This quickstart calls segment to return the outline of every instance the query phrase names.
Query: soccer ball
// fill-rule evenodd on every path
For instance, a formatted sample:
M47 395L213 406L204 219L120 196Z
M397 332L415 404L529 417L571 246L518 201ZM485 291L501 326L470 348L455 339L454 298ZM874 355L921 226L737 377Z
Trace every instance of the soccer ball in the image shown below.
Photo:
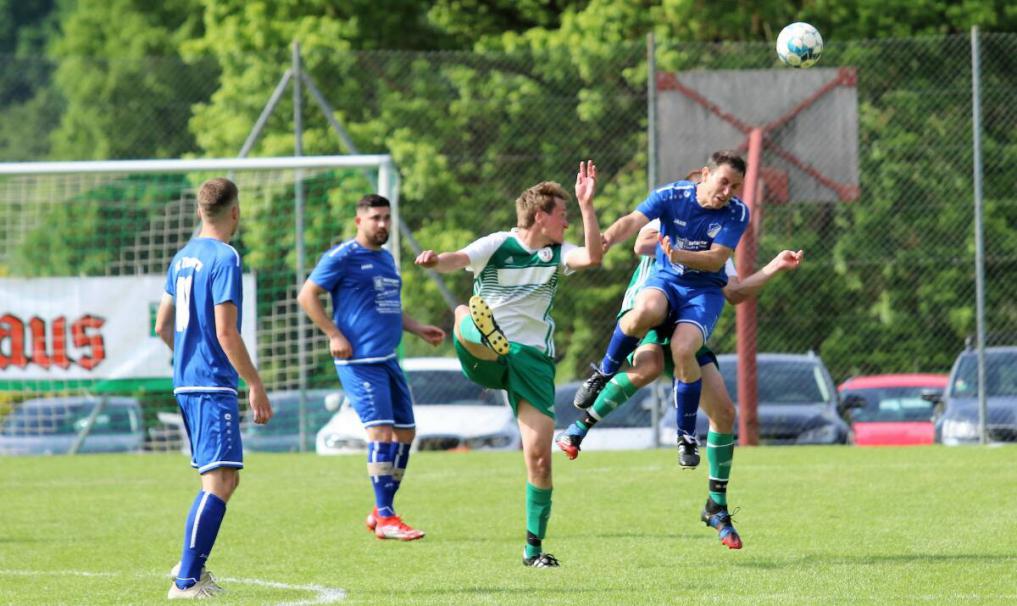
M796 22L785 27L780 33L777 39L776 48L779 57L786 64L796 68L807 68L815 64L819 59L823 50L823 40L818 30L808 23Z

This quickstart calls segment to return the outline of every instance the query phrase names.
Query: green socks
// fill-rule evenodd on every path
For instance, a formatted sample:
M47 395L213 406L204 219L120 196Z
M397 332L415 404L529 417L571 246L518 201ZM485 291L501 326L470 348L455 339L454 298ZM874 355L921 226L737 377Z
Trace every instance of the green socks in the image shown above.
M631 383L626 373L620 373L611 379L598 396L595 402L591 408L591 416L599 420L603 419L635 394L639 389Z
M541 543L545 535L551 511L551 501L552 489L541 489L527 482L526 489L526 517L527 543L525 547L525 557L532 558L542 553Z
M707 437L707 455L709 470L709 496L717 505L727 506L726 496L727 486L730 475L734 451L734 435L727 433L717 433L711 430Z

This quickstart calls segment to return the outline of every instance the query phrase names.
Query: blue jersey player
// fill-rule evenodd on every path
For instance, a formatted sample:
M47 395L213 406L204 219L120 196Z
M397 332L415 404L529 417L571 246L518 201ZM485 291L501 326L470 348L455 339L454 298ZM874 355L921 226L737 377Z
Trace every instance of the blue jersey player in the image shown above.
M329 348L346 395L363 423L368 437L368 472L375 495L375 508L367 518L367 527L380 539L415 540L423 537L424 533L405 524L395 512L393 501L406 469L415 430L411 396L404 374L395 356L404 329L434 345L441 343L446 335L441 328L419 323L402 310L400 277L391 254L381 246L387 242L392 221L389 200L371 193L358 201L356 215L357 237L326 251L297 296L299 303L319 329L329 338ZM320 298L325 292L331 295L333 317L329 317Z
M712 154L709 164L702 168L699 181L678 181L656 190L630 214L618 220L604 232L605 248L626 240L653 219L660 219L660 242L656 252L656 266L637 296L634 308L619 319L604 358L576 393L574 404L581 409L588 409L648 331L655 328L671 336L670 347L675 366L674 397L677 409L679 464L685 468L693 468L699 464L698 443L695 436L695 424L702 386L701 371L695 354L707 341L722 311L727 274L724 269L749 222L748 207L733 195L745 180L745 162L735 151L720 151Z
M216 178L203 183L198 193L198 215L202 223L201 232L174 256L168 270L165 291L157 316L156 331L174 353L174 392L183 415L192 453L192 464L201 476L201 488L192 505L186 521L182 558L173 571L175 578L167 597L189 599L210 597L222 591L204 566L213 546L226 510L226 505L237 486L243 462L237 394L238 373L249 386L249 401L254 423L264 424L272 417L272 409L259 376L240 335L242 300L241 261L238 252L228 244L239 224L238 187L228 179Z

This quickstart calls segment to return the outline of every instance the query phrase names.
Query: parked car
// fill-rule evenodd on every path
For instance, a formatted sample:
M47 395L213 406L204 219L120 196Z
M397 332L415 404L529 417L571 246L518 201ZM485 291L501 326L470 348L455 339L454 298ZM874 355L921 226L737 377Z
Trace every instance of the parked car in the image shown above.
M670 404L671 384L665 384L662 395L664 400L661 410L663 419L655 438L653 424L653 407L661 405L654 393L655 386L651 384L638 390L634 396L598 423L583 440L581 450L606 450L643 449L675 443L675 416L673 408ZM583 413L573 405L574 396L582 382L577 380L557 388L555 398L556 434L581 417Z
M13 455L36 454L64 454L69 452L88 423L93 411L101 403L102 407L95 416L90 431L80 444L79 453L121 452L141 451L144 440L141 408L137 399L125 397L76 396L33 399L23 402L5 417L0 428L0 454Z
M855 444L864 446L871 445L905 445L930 444L934 442L934 399L940 398L949 380L946 374L886 374L855 377L841 384L838 388L841 400L840 411L851 423Z
M300 451L299 398L299 391L276 391L267 394L273 409L273 415L269 423L260 425L252 422L247 412L241 431L244 449L250 451L295 452ZM331 419L335 412L335 406L329 407L328 400L342 398L342 393L336 389L313 389L306 391L305 426L305 450L314 451L317 432Z
M458 360L454 358L406 358L402 363L414 401L416 428L415 450L496 450L519 449L521 444L519 431L507 397L503 391L486 389L475 384L463 375ZM358 453L366 451L367 437L360 420L352 406L343 405L340 410L317 434L316 451L320 454Z
M838 396L830 374L819 356L813 354L757 353L757 368L759 438L760 444L844 444L850 441L850 429L837 410ZM727 388L737 406L737 354L718 355L719 367ZM708 420L701 410L697 423L697 434L704 445L708 428ZM736 419L734 431L738 434L738 424Z
M948 445L973 444L979 442L979 417L977 365L977 351L967 350L959 355L952 368L947 389L944 396L944 414L936 421L936 436L938 441ZM985 353L986 377L986 392L988 415L986 423L989 442L1017 442L1017 347L987 347Z

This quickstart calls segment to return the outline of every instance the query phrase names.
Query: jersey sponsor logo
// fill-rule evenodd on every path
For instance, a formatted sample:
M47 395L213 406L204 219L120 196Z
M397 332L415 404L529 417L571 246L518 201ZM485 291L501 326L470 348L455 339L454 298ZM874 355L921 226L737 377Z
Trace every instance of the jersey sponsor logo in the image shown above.
M708 228L707 235L711 238L715 238L720 231L722 226L718 223L711 223Z
M539 250L537 254L539 259L544 262L550 261L553 256L553 252L550 248L546 247Z

